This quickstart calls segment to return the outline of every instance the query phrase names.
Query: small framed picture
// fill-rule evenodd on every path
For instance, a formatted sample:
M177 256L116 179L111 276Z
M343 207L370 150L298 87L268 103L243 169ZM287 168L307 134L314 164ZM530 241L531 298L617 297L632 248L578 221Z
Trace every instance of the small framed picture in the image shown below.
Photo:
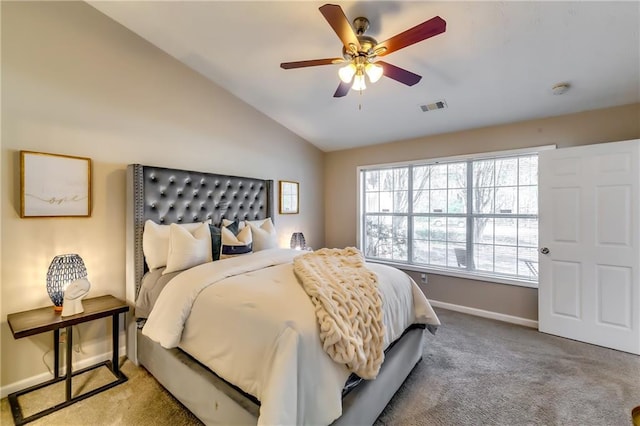
M279 181L280 185L279 191L280 197L279 210L280 214L299 214L299 183L290 181Z
M91 213L91 162L90 158L27 151L20 151L21 174L20 179L20 214L21 218L50 217L89 217Z

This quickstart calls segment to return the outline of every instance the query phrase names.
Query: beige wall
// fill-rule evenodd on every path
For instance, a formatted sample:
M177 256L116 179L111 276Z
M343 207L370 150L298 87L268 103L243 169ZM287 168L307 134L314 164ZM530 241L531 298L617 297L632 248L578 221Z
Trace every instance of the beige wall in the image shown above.
M325 155L325 239L328 247L342 247L356 244L357 202L357 166L460 155L554 144L561 148L565 147L640 138L640 103L625 106L556 117L408 140L356 149L331 152ZM496 312L528 319L537 320L537 290L533 289L430 274L429 284L422 286L427 296L433 300ZM416 273L410 273L419 282Z
M301 215L276 216L275 222L284 246L294 230L302 230L312 246L324 245L324 211L322 207L323 153L302 139L113 21L83 2L6 2L2 3L2 81L1 224L1 355L0 384L4 386L46 372L42 357L52 346L50 334L17 340L13 340L6 321L7 314L50 304L45 288L45 276L50 261L57 254L76 252L84 258L92 286L89 296L108 294L125 298L125 169L129 162L263 178L300 181ZM93 209L91 218L19 219L19 150L29 150L89 157L93 160ZM80 327L85 354L75 354L77 360L109 351L108 320L101 320ZM52 354L46 353L47 362L51 364Z

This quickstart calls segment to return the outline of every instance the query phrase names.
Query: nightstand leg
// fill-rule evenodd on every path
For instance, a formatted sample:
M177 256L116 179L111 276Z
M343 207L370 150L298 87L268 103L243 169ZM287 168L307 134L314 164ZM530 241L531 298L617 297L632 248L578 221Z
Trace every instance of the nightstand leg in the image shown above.
M68 326L66 329L67 348L66 359L66 401L70 401L72 396L71 397L72 385L72 326Z
M53 332L54 357L53 370L54 379L57 379L59 376L59 341L59 329L55 328Z
M119 377L119 361L118 363L119 345L118 343L119 339L119 314L113 314L112 331L112 364L113 372L116 377Z

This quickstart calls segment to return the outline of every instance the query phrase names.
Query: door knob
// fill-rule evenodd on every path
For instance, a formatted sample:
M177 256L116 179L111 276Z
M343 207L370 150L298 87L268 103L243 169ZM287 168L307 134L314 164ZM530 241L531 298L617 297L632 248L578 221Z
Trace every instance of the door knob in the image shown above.
M545 254L545 255L549 253L550 252L548 248L546 247L542 247L544 248L540 248L539 251L541 254Z

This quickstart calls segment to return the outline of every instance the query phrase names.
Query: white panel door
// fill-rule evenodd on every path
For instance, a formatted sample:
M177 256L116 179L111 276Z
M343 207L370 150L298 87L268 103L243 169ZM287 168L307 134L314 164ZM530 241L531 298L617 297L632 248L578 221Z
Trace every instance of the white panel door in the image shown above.
M539 331L640 355L640 140L635 140L545 151L541 152L539 158L539 191L540 203L539 218L540 264L539 283Z

